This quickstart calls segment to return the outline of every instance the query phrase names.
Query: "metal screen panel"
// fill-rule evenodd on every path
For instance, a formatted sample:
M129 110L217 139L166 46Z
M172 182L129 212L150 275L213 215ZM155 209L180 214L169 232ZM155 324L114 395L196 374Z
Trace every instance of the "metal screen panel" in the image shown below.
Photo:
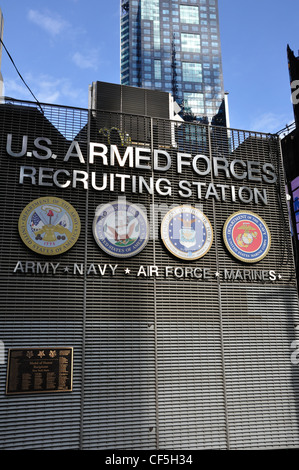
M298 298L279 144L275 136L184 122L179 124L153 116L42 105L42 112L34 103L11 102L0 106L1 206L0 220L1 234L0 339L4 342L6 354L9 347L70 346L74 347L74 383L72 393L5 396L6 364L0 366L0 447L4 449L216 449L291 448L299 445L298 419L298 368L291 361L291 344L295 340L298 321ZM17 221L24 207L31 201L42 196L57 196L71 203L78 212L81 223L81 234L75 245L68 251L50 259L29 250L19 238ZM148 243L136 256L124 259L113 257L101 250L94 238L92 229L97 207L120 197L142 206L151 225ZM198 208L207 216L213 229L213 244L204 257L189 262L174 256L164 245L160 232L161 222L170 208L185 204ZM224 244L223 227L230 214L247 209L265 219L271 233L271 250L259 263L248 265L233 257ZM116 145L122 158L129 146L149 151L152 167L154 149L167 152L172 162L167 171L138 169L133 165L104 165L98 154L94 163L88 163L89 142L107 146L107 158L110 158L111 145ZM32 183L29 178L19 184L20 165L68 172L59 174L59 185ZM250 162L259 162L260 167L271 164L279 178L273 184L241 178L242 172L251 166ZM224 170L205 172L204 160L226 159L227 169L238 159L236 178ZM50 139L53 156L48 159L40 148L40 160L31 155L38 136ZM178 153L207 158L198 160L197 172L185 164L178 172L177 163ZM159 275L136 275L141 267L158 267ZM106 174L108 183L111 174L117 175L114 188L101 189ZM181 180L189 182L190 194L178 192ZM206 279L190 275L190 268L208 273ZM7 134L12 134L12 157L6 150ZM28 136L26 155L16 156L22 148L24 135ZM61 186L78 171L77 183ZM266 188L267 202L257 197ZM157 179L162 179L161 190L157 191ZM125 190L119 183L126 177ZM165 270L171 268L171 275L165 276ZM139 176L145 183L139 188ZM84 185L83 175L90 177ZM42 182L53 182L49 177Z
M110 280L109 287L102 290L100 282L95 280L89 284L88 289L86 356L85 379L84 421L84 448L91 449L97 448L114 449L151 449L156 448L156 411L155 366L154 315L152 302L153 296L153 286L140 287L137 293L135 284L124 283L118 280Z
M32 157L8 157L5 151L7 134L13 134L12 150L17 153L22 147L22 135L28 135L28 151L32 149L34 138L43 136L51 139L53 151L60 156L65 154L70 143L78 134L87 121L87 112L83 111L52 106L43 106L43 113L33 105L18 103L14 105L1 105L1 180L0 189L2 205L1 218L1 268L0 275L1 283L0 336L5 345L5 358L10 347L43 347L74 346L74 388L70 395L61 393L41 395L17 395L5 396L6 364L0 366L1 380L1 395L0 416L1 426L0 449L78 449L80 441L80 425L82 377L84 286L82 279L74 276L70 281L67 273L58 268L54 277L52 270L37 273L36 263L40 262L43 270L45 262L59 263L64 266L73 264L82 259L82 252L84 248L85 214L85 193L74 195L72 203L80 214L83 238L61 259L57 256L49 260L30 251L19 239L18 228L18 219L23 208L31 201L39 197L53 194L53 187L40 188L35 185L20 185L18 180L21 161L27 165L33 164ZM41 161L41 166L57 168L62 167L61 158L51 159L51 164L47 161ZM67 199L65 192L56 188L55 195ZM23 273L20 268L14 272L18 262L22 263ZM32 264L28 264L26 273L26 263L35 263L34 269Z
M221 290L223 301L223 334L229 431L230 445L232 449L294 448L298 447L297 431L298 427L298 367L292 364L290 356L292 343L296 338L295 326L298 322L297 303L297 290L284 287L268 289L261 287L256 288L224 286ZM240 305L239 309L233 308L233 305Z
M185 281L180 283L176 282L160 283L157 287L157 333L158 373L159 387L158 391L159 403L159 440L161 448L182 449L226 449L226 435L225 400L223 381L220 320L217 287L212 288L206 284L196 285ZM208 294L211 299L210 303L205 300ZM174 299L173 290L177 293Z

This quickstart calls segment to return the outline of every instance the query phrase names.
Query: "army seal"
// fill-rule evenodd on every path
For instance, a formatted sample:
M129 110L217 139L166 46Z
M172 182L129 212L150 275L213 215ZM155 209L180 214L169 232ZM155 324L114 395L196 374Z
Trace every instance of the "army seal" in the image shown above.
M31 250L39 254L49 256L59 255L69 250L76 242L80 234L81 225L79 216L77 212L71 204L64 200L56 197L42 197L32 201L25 207L20 215L18 225L19 235L26 246Z

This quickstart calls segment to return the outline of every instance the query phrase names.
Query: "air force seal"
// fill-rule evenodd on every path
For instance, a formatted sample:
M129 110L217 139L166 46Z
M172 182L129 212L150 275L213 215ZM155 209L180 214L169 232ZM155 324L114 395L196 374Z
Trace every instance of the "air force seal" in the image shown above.
M149 236L149 226L146 216L139 206L130 203L126 201L119 200L99 206L96 210L93 226L93 234L96 242L103 251L112 256L120 258L129 258L141 252L147 244Z
M195 260L202 257L210 250L213 240L213 231L209 220L201 211L191 206L184 205L173 208L169 211L162 220L161 229L161 237L164 244L169 251L178 258L186 260Z
M248 211L241 211L235 213L227 219L223 229L223 236L225 244L230 253L236 258L247 263L254 263L263 259L267 254L270 248L271 242L271 234L266 224L260 216Z
M80 234L80 228L81 228L79 216L77 212L71 204L59 198L53 197L43 197L34 200L24 208L19 218L18 226L20 237L28 248L35 252L43 255L52 256L59 255L70 249L76 242Z

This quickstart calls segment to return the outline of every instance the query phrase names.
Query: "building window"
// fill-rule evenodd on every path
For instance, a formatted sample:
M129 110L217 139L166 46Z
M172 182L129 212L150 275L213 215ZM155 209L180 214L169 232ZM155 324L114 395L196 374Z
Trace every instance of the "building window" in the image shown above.
M154 63L154 70L155 78L156 80L160 80L161 78L161 61L159 60L155 60Z
M193 93L185 92L184 95L185 108L190 108L193 113L196 114L203 114L204 112L204 101L203 94L201 93Z
M182 64L183 76L183 80L189 82L197 82L202 81L202 65L198 63L187 62L183 62Z
M193 34L181 33L181 41L182 51L191 52L199 52L201 51L200 40L200 35L198 34Z
M196 6L189 6L181 5L180 8L180 17L181 23L195 24L199 24L199 16L198 7Z
M160 23L159 4L159 0L141 0L141 20L151 20L153 24L154 47L155 51L161 48L160 41ZM147 21L143 23L145 27L151 24Z

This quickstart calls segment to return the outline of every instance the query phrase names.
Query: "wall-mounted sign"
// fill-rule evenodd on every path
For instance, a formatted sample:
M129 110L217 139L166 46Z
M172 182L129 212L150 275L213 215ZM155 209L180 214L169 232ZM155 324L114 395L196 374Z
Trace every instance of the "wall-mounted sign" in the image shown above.
M164 217L161 226L161 235L163 243L172 254L181 259L190 260L195 260L202 257L210 250L213 240L213 230L209 220L200 210L190 206L185 205L172 208Z
M254 263L259 261L267 255L271 245L271 235L268 227L264 220L256 214L248 211L240 211L231 215L226 222L223 229L223 236L225 244L230 253L236 258L247 263Z
M42 197L31 202L25 207L20 216L18 226L20 237L28 248L37 253L44 255L52 256L62 254L71 248L76 242L80 234L81 225L79 215L72 205L62 199L55 197Z
M221 155L212 157L204 154L190 154L183 152L170 153L165 150L128 145L131 141L128 132L122 132L115 128L109 130L104 128L99 132L107 144L96 142L90 142L88 152L80 147L80 143L76 140L71 142L67 151L59 154L53 153L51 139L44 137L35 137L33 148L29 143L28 135L18 136L22 141L22 147L17 151L13 150L16 145L12 134L7 134L6 145L6 151L10 158L16 158L20 160L30 158L30 164L20 165L19 174L19 184L24 185L44 186L62 189L78 189L114 192L126 194L140 194L144 192L164 197L176 194L181 197L186 198L193 196L198 200L206 200L214 199L219 202L239 202L243 204L268 205L267 186L277 183L277 175L273 164L256 161L246 161L236 157L231 161ZM213 182L203 181L194 181L187 177L179 180L177 184L167 177L167 173L172 167L178 175L186 171L201 178L213 174ZM38 163L53 160L64 163L65 167L56 169L42 166L33 166L32 162ZM119 174L117 170L120 166L144 171L144 175L131 174ZM77 161L78 169L70 169L70 162ZM264 187L260 189L254 186L257 183L263 183ZM220 183L224 171L226 184ZM240 187L230 183L241 182L245 184ZM107 143L114 141L115 136L120 145ZM89 166L88 172L86 167L87 161Z
M52 392L61 392L72 391L73 355L73 347L31 348L24 348L10 349L8 356L8 364L6 390L6 394L22 394Z
M103 251L112 256L119 258L128 258L134 256L143 250L148 241L149 235L149 226L147 218L142 209L138 206L125 201L119 200L99 206L96 210L93 226L93 234L96 242Z

